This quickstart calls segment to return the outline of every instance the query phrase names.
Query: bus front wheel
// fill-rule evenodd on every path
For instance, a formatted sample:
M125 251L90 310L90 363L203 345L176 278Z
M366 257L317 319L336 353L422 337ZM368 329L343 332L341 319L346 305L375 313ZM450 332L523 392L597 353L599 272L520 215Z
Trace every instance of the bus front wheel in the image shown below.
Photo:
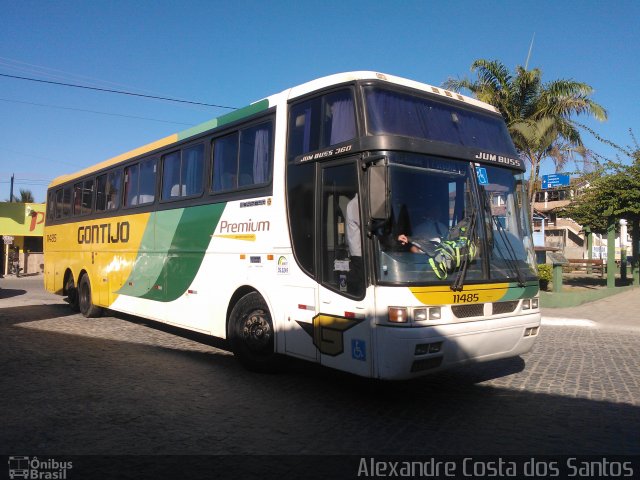
M79 308L82 315L88 318L92 318L99 317L102 313L102 308L95 306L92 301L91 284L88 275L84 274L80 279L78 287L78 298Z
M252 292L241 298L231 311L229 329L229 338L234 354L245 368L259 372L274 372L280 364L280 357L275 353L274 330L270 313L264 299L256 292Z

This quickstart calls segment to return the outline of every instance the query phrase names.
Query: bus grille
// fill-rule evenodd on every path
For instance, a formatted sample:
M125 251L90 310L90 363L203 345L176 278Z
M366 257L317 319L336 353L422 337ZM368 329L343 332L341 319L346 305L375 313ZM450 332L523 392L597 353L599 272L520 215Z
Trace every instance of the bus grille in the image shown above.
M455 305L451 307L454 315L458 318L464 318L480 316L484 315L484 304L470 304L468 305Z
M517 301L513 301L497 302L493 303L493 315L501 314L510 313L516 310L519 303L518 299Z

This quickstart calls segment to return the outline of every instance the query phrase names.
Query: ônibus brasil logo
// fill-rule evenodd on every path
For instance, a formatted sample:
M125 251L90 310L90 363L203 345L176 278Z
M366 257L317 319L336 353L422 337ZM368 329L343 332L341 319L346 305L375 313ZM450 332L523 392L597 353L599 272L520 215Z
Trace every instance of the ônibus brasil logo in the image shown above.
M56 480L64 480L68 478L67 471L73 468L72 462L60 461L49 458L41 460L36 457L31 458L27 456L10 456L8 461L9 475L10 479Z

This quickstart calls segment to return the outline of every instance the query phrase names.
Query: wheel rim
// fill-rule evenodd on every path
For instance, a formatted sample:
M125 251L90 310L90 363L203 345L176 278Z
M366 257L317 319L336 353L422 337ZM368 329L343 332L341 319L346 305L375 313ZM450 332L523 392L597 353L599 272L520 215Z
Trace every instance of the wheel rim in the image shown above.
M270 346L272 336L271 327L264 311L262 310L256 310L247 315L242 324L242 328L241 332L244 343L253 351L262 351L267 350Z

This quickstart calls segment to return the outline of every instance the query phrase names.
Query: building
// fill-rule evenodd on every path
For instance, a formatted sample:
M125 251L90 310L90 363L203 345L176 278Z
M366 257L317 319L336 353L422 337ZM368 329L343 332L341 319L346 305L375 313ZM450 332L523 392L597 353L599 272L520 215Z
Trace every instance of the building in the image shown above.
M45 214L45 203L30 203L0 202L0 236L1 240L0 247L0 274L5 275L9 272L9 262L17 261L22 273L30 274L42 272L43 260L43 237Z
M544 189L539 188L535 193L533 205L534 212L534 219L533 223L535 246L541 250L550 251L559 251L567 258L588 258L586 235L584 230L584 226L579 224L572 219L560 217L558 213L580 195L583 190L589 187L588 182L581 182L572 178L570 184ZM606 236L593 234L592 258L606 258L607 244ZM615 256L619 260L621 256L621 237L617 234ZM624 249L631 244L631 237L625 233L622 243Z

